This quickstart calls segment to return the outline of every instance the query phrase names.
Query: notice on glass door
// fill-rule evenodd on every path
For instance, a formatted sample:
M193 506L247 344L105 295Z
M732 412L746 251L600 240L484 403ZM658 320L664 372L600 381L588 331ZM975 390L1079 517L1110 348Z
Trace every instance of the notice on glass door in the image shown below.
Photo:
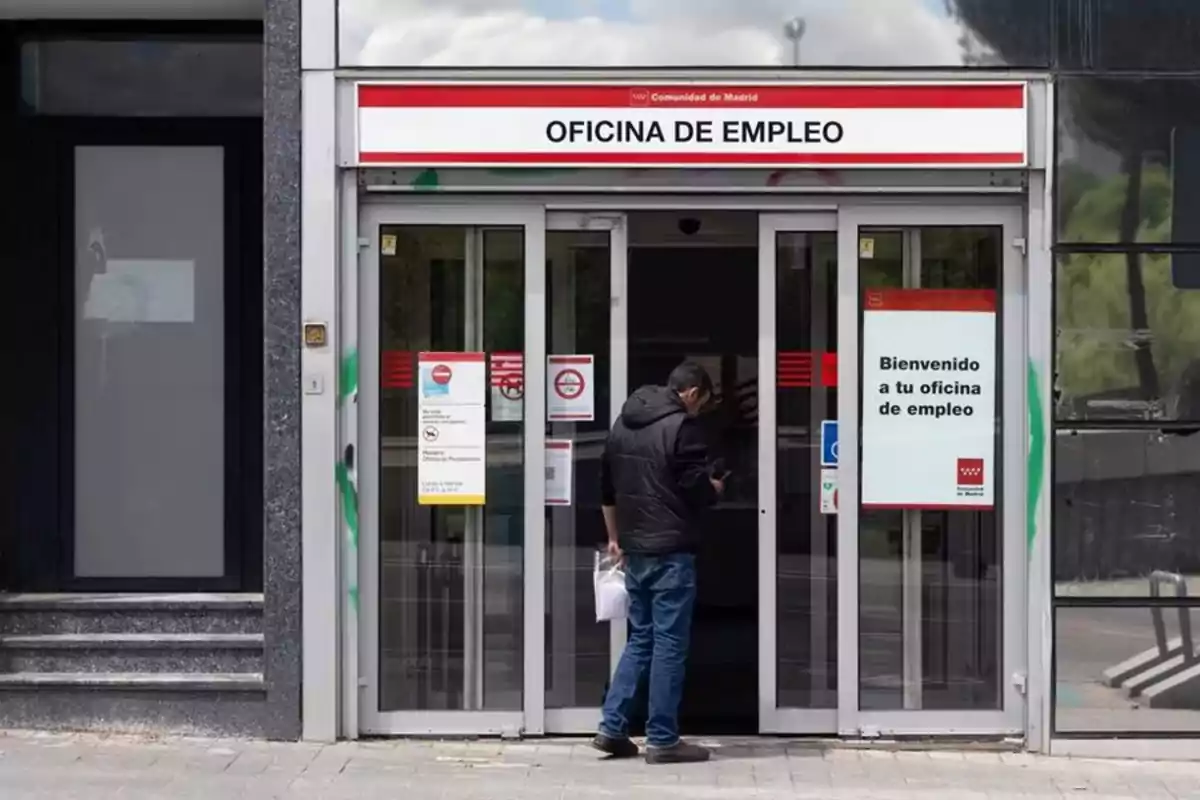
M555 506L572 506L573 482L573 440L549 439L545 443L545 504Z
M996 367L997 341L995 293L989 290L932 290L867 290L864 300L862 352L862 438L861 501L864 508L905 509L991 509L994 504L996 432L997 428Z
M523 352L492 352L490 362L491 421L496 422L521 422L523 418L524 394Z
M595 416L594 383L594 357L590 355L550 355L547 360L547 420L551 422L592 422Z
M443 353L423 352L418 355L419 393L417 435L418 469L418 500L421 505L484 505L486 497L486 413L487 385L485 354L472 352Z

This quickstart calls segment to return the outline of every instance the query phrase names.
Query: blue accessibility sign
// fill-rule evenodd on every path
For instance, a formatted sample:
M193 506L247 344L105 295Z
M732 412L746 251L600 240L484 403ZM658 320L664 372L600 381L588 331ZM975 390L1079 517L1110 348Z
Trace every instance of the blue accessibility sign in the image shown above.
M823 420L821 424L821 467L834 467L838 466L839 449L838 444L838 420Z

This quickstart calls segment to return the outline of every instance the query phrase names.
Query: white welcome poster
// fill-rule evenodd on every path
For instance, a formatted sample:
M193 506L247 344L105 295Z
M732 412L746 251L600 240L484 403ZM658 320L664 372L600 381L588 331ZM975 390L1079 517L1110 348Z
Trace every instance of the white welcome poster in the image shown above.
M861 503L866 509L992 509L996 479L997 390L996 375L997 341L995 292L988 290L888 290L867 290L864 299L862 346L862 434Z

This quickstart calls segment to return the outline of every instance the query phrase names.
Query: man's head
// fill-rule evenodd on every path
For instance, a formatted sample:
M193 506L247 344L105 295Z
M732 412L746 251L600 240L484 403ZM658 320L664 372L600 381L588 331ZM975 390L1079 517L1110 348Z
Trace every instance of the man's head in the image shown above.
M668 380L668 388L674 391L679 397L689 416L696 416L711 398L713 391L713 384L711 378L705 369L698 364L689 361L681 364L672 371Z

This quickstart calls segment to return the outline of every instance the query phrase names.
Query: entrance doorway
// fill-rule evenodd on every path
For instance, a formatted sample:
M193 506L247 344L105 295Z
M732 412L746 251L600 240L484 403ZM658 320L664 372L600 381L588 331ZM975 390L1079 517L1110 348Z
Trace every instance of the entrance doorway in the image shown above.
M681 210L642 199L639 210L551 211L537 204L443 202L415 198L366 205L360 313L361 370L358 415L363 687L360 730L385 734L585 733L594 730L608 677L624 645L624 625L595 622L590 591L594 556L603 539L597 470L604 437L625 396L642 383L661 383L680 360L695 359L711 372L721 402L705 419L716 452L734 471L727 496L710 517L699 561L700 587L681 723L686 734L995 735L1021 732L1025 709L1019 690L1024 654L1023 417L1024 409L1022 217L1018 206L1001 203L814 201L822 210L781 213L712 202ZM995 505L986 509L863 507L860 502L864 292L891 289L984 291L999 299L995 316ZM428 502L419 497L418 354L431 351L487 364L484 491L472 505ZM590 393L578 416L551 413L552 360L568 359Z
M671 369L686 359L700 364L714 380L714 407L703 416L713 458L722 458L731 471L724 498L705 518L697 559L698 591L680 722L683 730L703 734L745 734L757 732L757 628L758 482L757 382L758 368L757 213L752 211L650 212L629 214L628 296L629 300L628 370L630 390L645 384L664 384Z

